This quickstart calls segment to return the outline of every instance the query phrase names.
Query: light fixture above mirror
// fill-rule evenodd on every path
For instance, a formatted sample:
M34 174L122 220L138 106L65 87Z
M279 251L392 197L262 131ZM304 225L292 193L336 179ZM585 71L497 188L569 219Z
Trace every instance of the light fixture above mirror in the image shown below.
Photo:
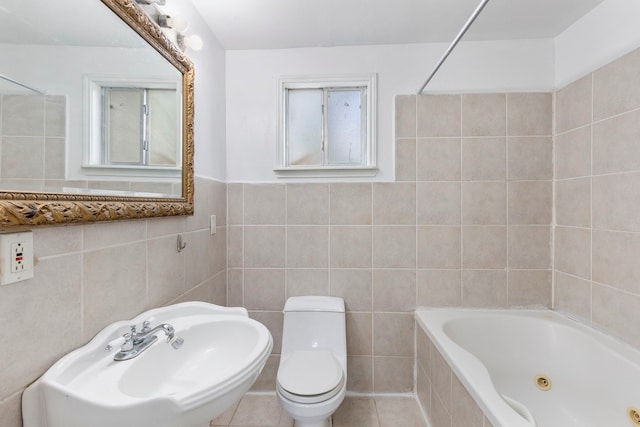
M183 52L189 49L196 51L202 50L203 42L201 37L195 34L187 34L188 22L184 17L175 15L168 15L161 6L166 5L166 0L136 0L137 3L141 5L142 10L165 31L165 35L174 42Z

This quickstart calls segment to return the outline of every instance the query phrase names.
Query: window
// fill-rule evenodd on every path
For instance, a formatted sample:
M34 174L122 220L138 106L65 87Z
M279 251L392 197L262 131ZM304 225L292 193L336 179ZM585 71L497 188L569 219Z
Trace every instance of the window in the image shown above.
M177 132L175 90L169 89L135 88L121 87L102 87L103 115L101 165L125 165L178 167L178 154L176 140Z
M83 173L87 175L103 175L120 174L124 171L131 176L162 176L171 177L180 175L182 157L181 130L181 97L180 88L177 82L157 79L113 78L86 77L86 89L87 114L85 121L86 143L84 152Z
M375 131L375 101L376 97L375 74L364 76L355 76L308 78L285 78L280 81L280 128L278 144L278 164L275 170L281 176L373 176L376 170Z

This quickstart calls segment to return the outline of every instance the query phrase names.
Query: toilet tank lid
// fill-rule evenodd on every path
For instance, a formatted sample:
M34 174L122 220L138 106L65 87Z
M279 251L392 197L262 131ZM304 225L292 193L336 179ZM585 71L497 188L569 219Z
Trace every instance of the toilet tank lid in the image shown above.
M310 311L321 312L345 312L344 299L339 297L319 296L299 296L288 298L285 304L284 311L287 312L306 312Z

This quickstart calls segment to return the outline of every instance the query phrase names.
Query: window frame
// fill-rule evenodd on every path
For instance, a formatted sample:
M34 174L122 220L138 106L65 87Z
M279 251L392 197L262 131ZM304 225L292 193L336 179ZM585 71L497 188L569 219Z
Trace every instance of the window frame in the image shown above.
M276 165L274 171L279 178L312 177L371 177L376 175L378 170L377 165L376 135L377 123L377 76L374 72L369 74L317 76L296 76L280 78L278 84L278 126L276 158ZM366 123L361 124L366 133L363 154L363 162L359 165L342 164L338 165L288 165L287 122L287 90L292 89L350 89L366 87L366 95L363 105L366 105Z
M182 137L183 132L181 122L176 130L177 146L177 161L176 166L147 165L141 164L110 163L103 163L103 121L104 117L103 88L107 87L132 88L161 89L175 90L177 103L176 108L177 116L181 118L182 112L181 100L183 95L181 85L174 80L160 77L146 77L90 75L84 75L84 107L85 114L83 120L83 159L81 167L82 175L87 177L98 176L120 176L153 178L174 178L180 176L182 171L183 142Z

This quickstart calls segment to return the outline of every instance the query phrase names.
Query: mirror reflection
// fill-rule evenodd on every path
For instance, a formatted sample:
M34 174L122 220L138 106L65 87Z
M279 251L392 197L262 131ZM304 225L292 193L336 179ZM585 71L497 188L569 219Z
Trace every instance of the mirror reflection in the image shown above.
M0 47L3 53L0 63L0 189L7 192L24 191L150 197L178 197L182 195L182 74L99 0L68 0L62 3L37 0L0 0Z

